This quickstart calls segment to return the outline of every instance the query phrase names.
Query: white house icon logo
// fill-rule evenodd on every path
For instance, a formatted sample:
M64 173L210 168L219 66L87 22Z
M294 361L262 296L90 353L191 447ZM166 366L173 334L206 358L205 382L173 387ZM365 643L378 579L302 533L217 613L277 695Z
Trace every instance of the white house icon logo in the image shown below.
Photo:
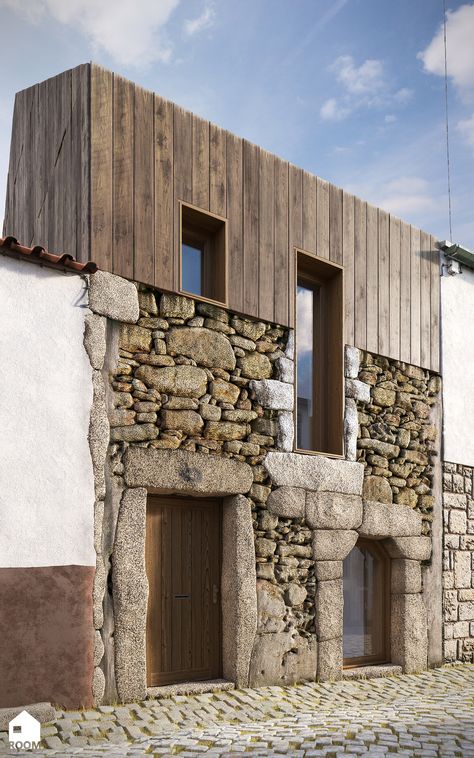
M24 710L9 722L9 745L10 749L35 750L41 748L41 726L39 721L32 716L25 710Z

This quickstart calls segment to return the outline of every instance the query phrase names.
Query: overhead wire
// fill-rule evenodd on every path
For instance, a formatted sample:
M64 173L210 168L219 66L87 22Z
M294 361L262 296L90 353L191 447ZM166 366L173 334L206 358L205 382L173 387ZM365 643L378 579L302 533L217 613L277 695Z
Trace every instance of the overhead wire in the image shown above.
M448 76L447 53L447 31L446 8L446 0L442 0L443 8L443 21L444 43L444 69L445 91L445 119L446 141L447 180L448 198L448 208L449 224L450 240L452 241L453 237L452 228L452 211L451 188L450 150L449 139L449 118L448 95Z

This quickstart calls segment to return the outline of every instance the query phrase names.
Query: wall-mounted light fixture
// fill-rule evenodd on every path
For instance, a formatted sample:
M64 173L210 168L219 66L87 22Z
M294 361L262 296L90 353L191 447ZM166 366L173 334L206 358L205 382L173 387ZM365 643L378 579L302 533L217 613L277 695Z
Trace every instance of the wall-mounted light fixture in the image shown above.
M474 253L467 248L459 244L444 240L439 243L439 247L444 253L447 258L460 264L462 264L474 270ZM449 273L459 273L459 270L454 270Z

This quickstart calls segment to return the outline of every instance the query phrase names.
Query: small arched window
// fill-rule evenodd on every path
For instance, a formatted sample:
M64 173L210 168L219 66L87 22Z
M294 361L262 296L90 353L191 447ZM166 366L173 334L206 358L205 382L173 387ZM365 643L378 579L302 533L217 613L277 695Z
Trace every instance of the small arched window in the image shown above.
M381 544L375 541L360 539L344 561L343 581L344 595L344 665L348 667L388 662L389 658L389 603L390 561Z

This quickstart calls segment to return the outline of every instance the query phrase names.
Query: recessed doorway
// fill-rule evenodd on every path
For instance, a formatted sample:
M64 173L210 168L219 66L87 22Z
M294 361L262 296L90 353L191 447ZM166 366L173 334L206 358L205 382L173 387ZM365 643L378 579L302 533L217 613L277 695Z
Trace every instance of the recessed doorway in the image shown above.
M221 677L221 609L220 592L221 570L221 504L219 500L149 496L147 506L146 543L146 568L149 587L146 639L148 686L159 686L188 681L197 681Z
M389 617L390 589L390 561L381 544L376 541L360 539L344 561L343 566L344 610L343 640L344 666L347 667L384 663L390 660Z

